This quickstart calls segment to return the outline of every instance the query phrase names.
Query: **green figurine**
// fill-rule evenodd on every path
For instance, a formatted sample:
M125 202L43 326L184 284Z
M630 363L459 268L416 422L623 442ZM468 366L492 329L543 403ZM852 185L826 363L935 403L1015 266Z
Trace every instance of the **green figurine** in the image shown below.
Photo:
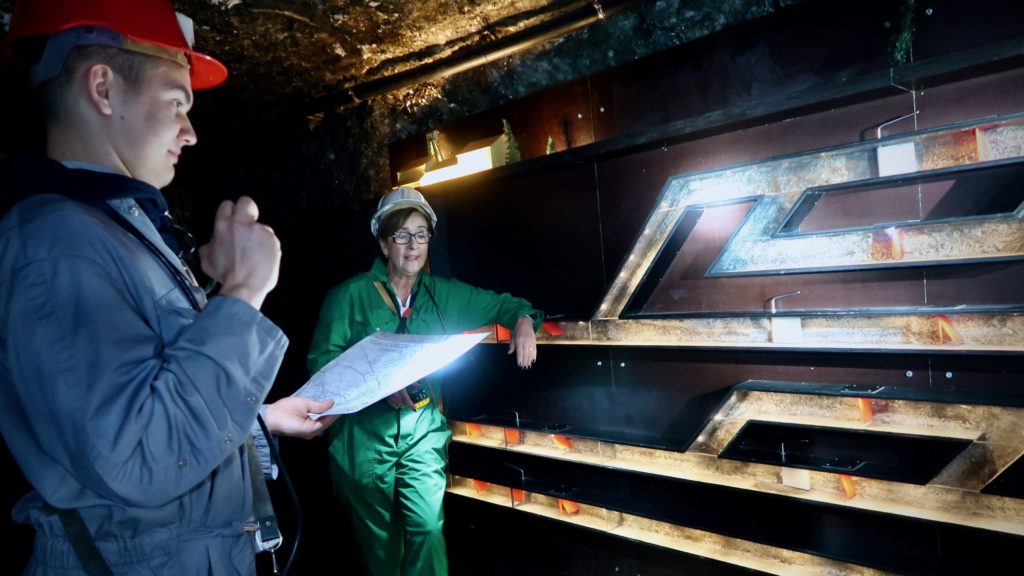
M548 155L552 154L556 152L556 147L555 142L551 136L549 135L546 146L546 154Z
M503 137L506 143L505 160L505 165L520 161L521 158L517 143L511 128L507 120L502 119L503 127Z

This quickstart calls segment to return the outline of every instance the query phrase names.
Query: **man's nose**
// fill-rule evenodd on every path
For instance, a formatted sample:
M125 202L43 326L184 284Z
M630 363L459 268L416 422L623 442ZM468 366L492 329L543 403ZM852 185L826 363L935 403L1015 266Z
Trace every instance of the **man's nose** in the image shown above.
M179 134L179 138L182 142L182 146L189 146L197 144L197 135L189 119L186 117L183 125Z

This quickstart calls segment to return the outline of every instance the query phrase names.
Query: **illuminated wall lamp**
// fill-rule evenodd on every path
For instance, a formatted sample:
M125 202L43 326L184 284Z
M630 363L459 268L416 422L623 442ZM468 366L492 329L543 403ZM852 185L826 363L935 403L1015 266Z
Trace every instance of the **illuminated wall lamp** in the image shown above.
M456 154L454 163L443 162L425 170L418 183L420 187L437 183L484 171L505 164L507 147L506 141L503 136L496 136L474 141L464 147L461 152Z

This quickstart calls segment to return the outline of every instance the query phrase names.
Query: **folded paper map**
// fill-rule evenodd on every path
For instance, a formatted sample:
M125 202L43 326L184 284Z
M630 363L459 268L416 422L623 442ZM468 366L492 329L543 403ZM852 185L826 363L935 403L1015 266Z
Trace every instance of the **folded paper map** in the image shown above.
M448 365L488 335L484 333L449 335L414 335L376 332L360 341L323 367L292 395L320 400L331 399L336 403L330 410L316 416L352 413L388 396Z

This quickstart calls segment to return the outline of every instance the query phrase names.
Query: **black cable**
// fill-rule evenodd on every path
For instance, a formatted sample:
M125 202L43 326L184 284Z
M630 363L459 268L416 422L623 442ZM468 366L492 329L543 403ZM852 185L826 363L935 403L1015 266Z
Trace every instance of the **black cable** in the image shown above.
M277 465L280 479L286 487L295 514L296 530L293 544L287 560L279 573L283 576L287 576L296 555L300 542L303 524L302 509L295 489L289 477L276 445L276 440L271 434L262 416L258 415L257 420L266 439L271 455L272 462Z
M432 302L440 322L443 335L448 333L447 332L443 315L436 301L432 292L426 282L422 282L422 286L423 286Z

